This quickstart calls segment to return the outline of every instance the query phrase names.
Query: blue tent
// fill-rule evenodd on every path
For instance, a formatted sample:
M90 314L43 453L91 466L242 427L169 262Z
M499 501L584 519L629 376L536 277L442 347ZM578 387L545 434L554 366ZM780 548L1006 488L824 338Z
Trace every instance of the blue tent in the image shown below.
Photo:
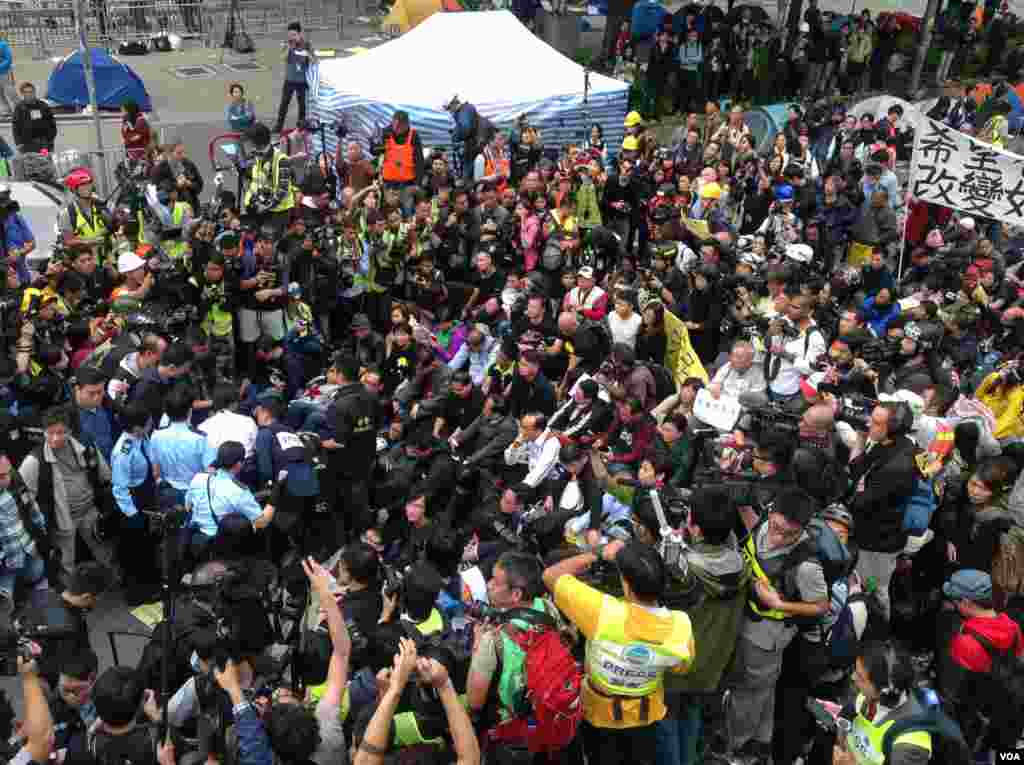
M150 97L141 78L129 67L113 57L105 49L91 48L90 52L94 71L99 108L118 109L127 100L135 101L143 111L151 111ZM76 51L58 63L49 77L46 97L48 101L60 106L83 107L89 104L89 99L81 53Z

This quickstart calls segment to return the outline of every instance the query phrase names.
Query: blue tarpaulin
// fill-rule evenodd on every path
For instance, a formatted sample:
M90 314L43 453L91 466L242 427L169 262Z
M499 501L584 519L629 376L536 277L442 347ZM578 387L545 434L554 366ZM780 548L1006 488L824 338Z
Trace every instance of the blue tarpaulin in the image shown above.
M103 49L93 47L90 51L94 72L99 108L117 109L126 101L135 101L143 111L151 111L151 102L142 79L129 67ZM76 51L59 62L51 73L48 82L46 97L52 104L82 108L90 104L85 78L84 63L80 52Z

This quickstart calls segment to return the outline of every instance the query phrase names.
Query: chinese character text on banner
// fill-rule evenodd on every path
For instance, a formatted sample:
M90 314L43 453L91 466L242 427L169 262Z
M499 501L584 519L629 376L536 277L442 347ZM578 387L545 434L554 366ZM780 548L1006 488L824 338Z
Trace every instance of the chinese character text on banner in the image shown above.
M1024 225L1024 157L997 149L932 119L924 118L918 120L909 187L911 195L920 200L952 208L970 214L1019 225Z

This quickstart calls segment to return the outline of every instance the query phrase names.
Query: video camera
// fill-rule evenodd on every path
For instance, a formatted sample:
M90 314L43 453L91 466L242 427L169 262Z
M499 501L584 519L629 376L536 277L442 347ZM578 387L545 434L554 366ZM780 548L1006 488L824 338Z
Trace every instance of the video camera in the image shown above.
M750 433L755 443L766 433L791 434L796 435L799 431L799 423L802 416L777 402L768 402L751 404L741 397L746 410L740 418L739 426L745 431Z
M159 335L169 339L180 339L198 319L198 308L194 305L183 305L173 309L162 312L144 312L129 314L125 323L125 331L141 335L151 333Z
M840 406L835 416L836 421L842 421L848 423L856 430L865 432L869 429L871 412L879 404L878 400L858 394L850 394L840 398Z
M897 338L884 337L874 339L863 345L857 350L856 355L870 365L876 365L884 363L892 363L900 354L901 341Z
M13 630L6 635L0 645L0 676L14 676L18 673L17 658L38 659L31 649L33 643L40 647L44 654L49 643L75 638L80 632L79 625L72 620L70 612L62 606L42 609L30 609L19 619L15 621Z

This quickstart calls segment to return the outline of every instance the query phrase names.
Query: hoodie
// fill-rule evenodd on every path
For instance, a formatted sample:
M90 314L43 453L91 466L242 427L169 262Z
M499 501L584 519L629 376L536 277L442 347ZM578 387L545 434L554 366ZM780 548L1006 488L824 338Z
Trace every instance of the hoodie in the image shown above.
M666 689L671 693L710 693L716 691L733 654L743 617L750 571L743 557L734 544L716 545L698 542L685 551L688 568L685 576L680 578L673 570L665 596L665 605L674 610L683 610L689 615L699 658L686 675L665 674Z

